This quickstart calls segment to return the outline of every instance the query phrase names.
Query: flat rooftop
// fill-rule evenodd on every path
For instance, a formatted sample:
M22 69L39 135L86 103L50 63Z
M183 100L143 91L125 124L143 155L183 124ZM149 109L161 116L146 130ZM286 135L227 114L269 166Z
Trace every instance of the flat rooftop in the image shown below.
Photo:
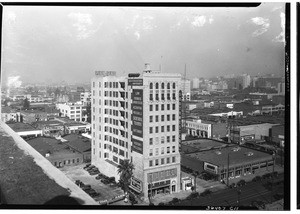
M208 149L224 147L229 146L233 146L237 144L231 144L218 141L210 139L195 139L197 140L182 141L181 145L182 145L186 146L191 147L198 150L198 151L202 150L206 150Z
M17 122L15 123L7 123L8 126L16 132L31 131L33 131L40 130L35 128L29 124Z
M37 121L33 124L38 125L63 125L63 123L59 121L55 120L51 120L47 121Z
M45 157L45 154L50 152L52 154L57 153L63 151L66 153L69 153L70 151L66 149L67 147L65 143L63 143L60 141L53 138L47 137L36 137L38 138L31 139L26 142Z
M83 152L92 150L91 149L91 139L89 139L81 135L74 134L71 134L66 136L62 137L69 142L66 142L69 146L77 150L78 151Z
M215 149L188 154L187 155L187 156L206 162L222 167L222 166L226 167L228 162L228 153L229 155L229 162L231 167L234 166L241 165L241 163L246 164L256 162L264 161L268 160L272 160L272 155L259 151L244 147L240 147L236 146L237 147L225 147L221 149ZM233 151L233 149L238 147L239 148L241 148L237 151ZM248 156L249 153L252 153L252 155Z

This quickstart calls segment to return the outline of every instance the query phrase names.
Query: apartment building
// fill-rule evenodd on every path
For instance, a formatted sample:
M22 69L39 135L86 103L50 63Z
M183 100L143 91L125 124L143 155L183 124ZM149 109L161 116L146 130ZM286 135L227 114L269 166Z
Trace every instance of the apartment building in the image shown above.
M91 103L91 92L81 92L80 96L80 100L84 106L86 106Z
M95 76L92 80L92 164L98 166L100 171L109 176L114 176L118 180L117 166L126 159L132 160L135 168L130 188L137 193L143 193L144 197L157 194L178 192L180 189L180 164L179 143L180 139L179 132L180 128L179 119L179 96L180 74L168 73L161 73L158 71L151 71L147 63L145 70L141 73L129 74L128 77L117 77L115 72L109 72L97 71Z
M83 116L84 111L86 111L86 107L84 106L80 103L58 103L56 106L56 107L60 112L62 117L67 117L70 119L81 122L85 122L87 117L85 116Z

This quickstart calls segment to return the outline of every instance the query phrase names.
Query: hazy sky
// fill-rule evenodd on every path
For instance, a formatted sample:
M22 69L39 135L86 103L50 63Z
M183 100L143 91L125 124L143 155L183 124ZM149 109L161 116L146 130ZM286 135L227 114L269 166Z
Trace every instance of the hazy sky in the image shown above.
M247 74L267 73L284 74L284 45L285 7L284 3L264 3L256 8L183 8L115 7L12 7L5 6L3 11L2 80L6 80L10 77L24 82L39 82L43 81L52 82L64 81L71 82L89 81L92 77L95 70L115 70L119 76L131 72L140 72L146 62L150 63L152 69L158 69L161 63L164 72L183 73L185 62L187 66L187 77L210 77L220 75L249 73Z

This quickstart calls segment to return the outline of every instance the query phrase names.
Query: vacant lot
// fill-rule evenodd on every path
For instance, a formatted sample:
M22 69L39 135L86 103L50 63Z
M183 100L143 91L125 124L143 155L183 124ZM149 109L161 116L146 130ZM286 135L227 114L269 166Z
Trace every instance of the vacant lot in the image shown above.
M120 188L116 187L111 187L108 185L103 184L100 180L96 180L95 178L97 175L92 176L85 170L82 168L86 165L84 164L76 166L66 166L62 168L59 169L66 174L66 176L74 182L77 180L81 180L84 184L89 184L95 191L100 193L101 194L98 198L93 198L97 201L107 200L112 199L112 198L123 194L123 192Z

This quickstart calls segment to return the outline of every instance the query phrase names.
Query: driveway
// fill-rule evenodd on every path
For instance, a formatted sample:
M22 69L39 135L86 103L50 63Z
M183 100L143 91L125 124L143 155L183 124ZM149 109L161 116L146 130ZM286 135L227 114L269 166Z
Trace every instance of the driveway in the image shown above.
M109 200L115 197L123 194L123 190L120 189L122 188L116 187L111 187L108 185L103 184L100 180L96 180L95 178L97 175L92 176L85 170L82 168L86 165L84 164L80 164L82 165L72 166L66 166L60 169L68 178L74 182L77 180L81 180L84 184L89 184L95 191L100 193L101 194L99 197L95 198L94 197L95 201L100 201Z

